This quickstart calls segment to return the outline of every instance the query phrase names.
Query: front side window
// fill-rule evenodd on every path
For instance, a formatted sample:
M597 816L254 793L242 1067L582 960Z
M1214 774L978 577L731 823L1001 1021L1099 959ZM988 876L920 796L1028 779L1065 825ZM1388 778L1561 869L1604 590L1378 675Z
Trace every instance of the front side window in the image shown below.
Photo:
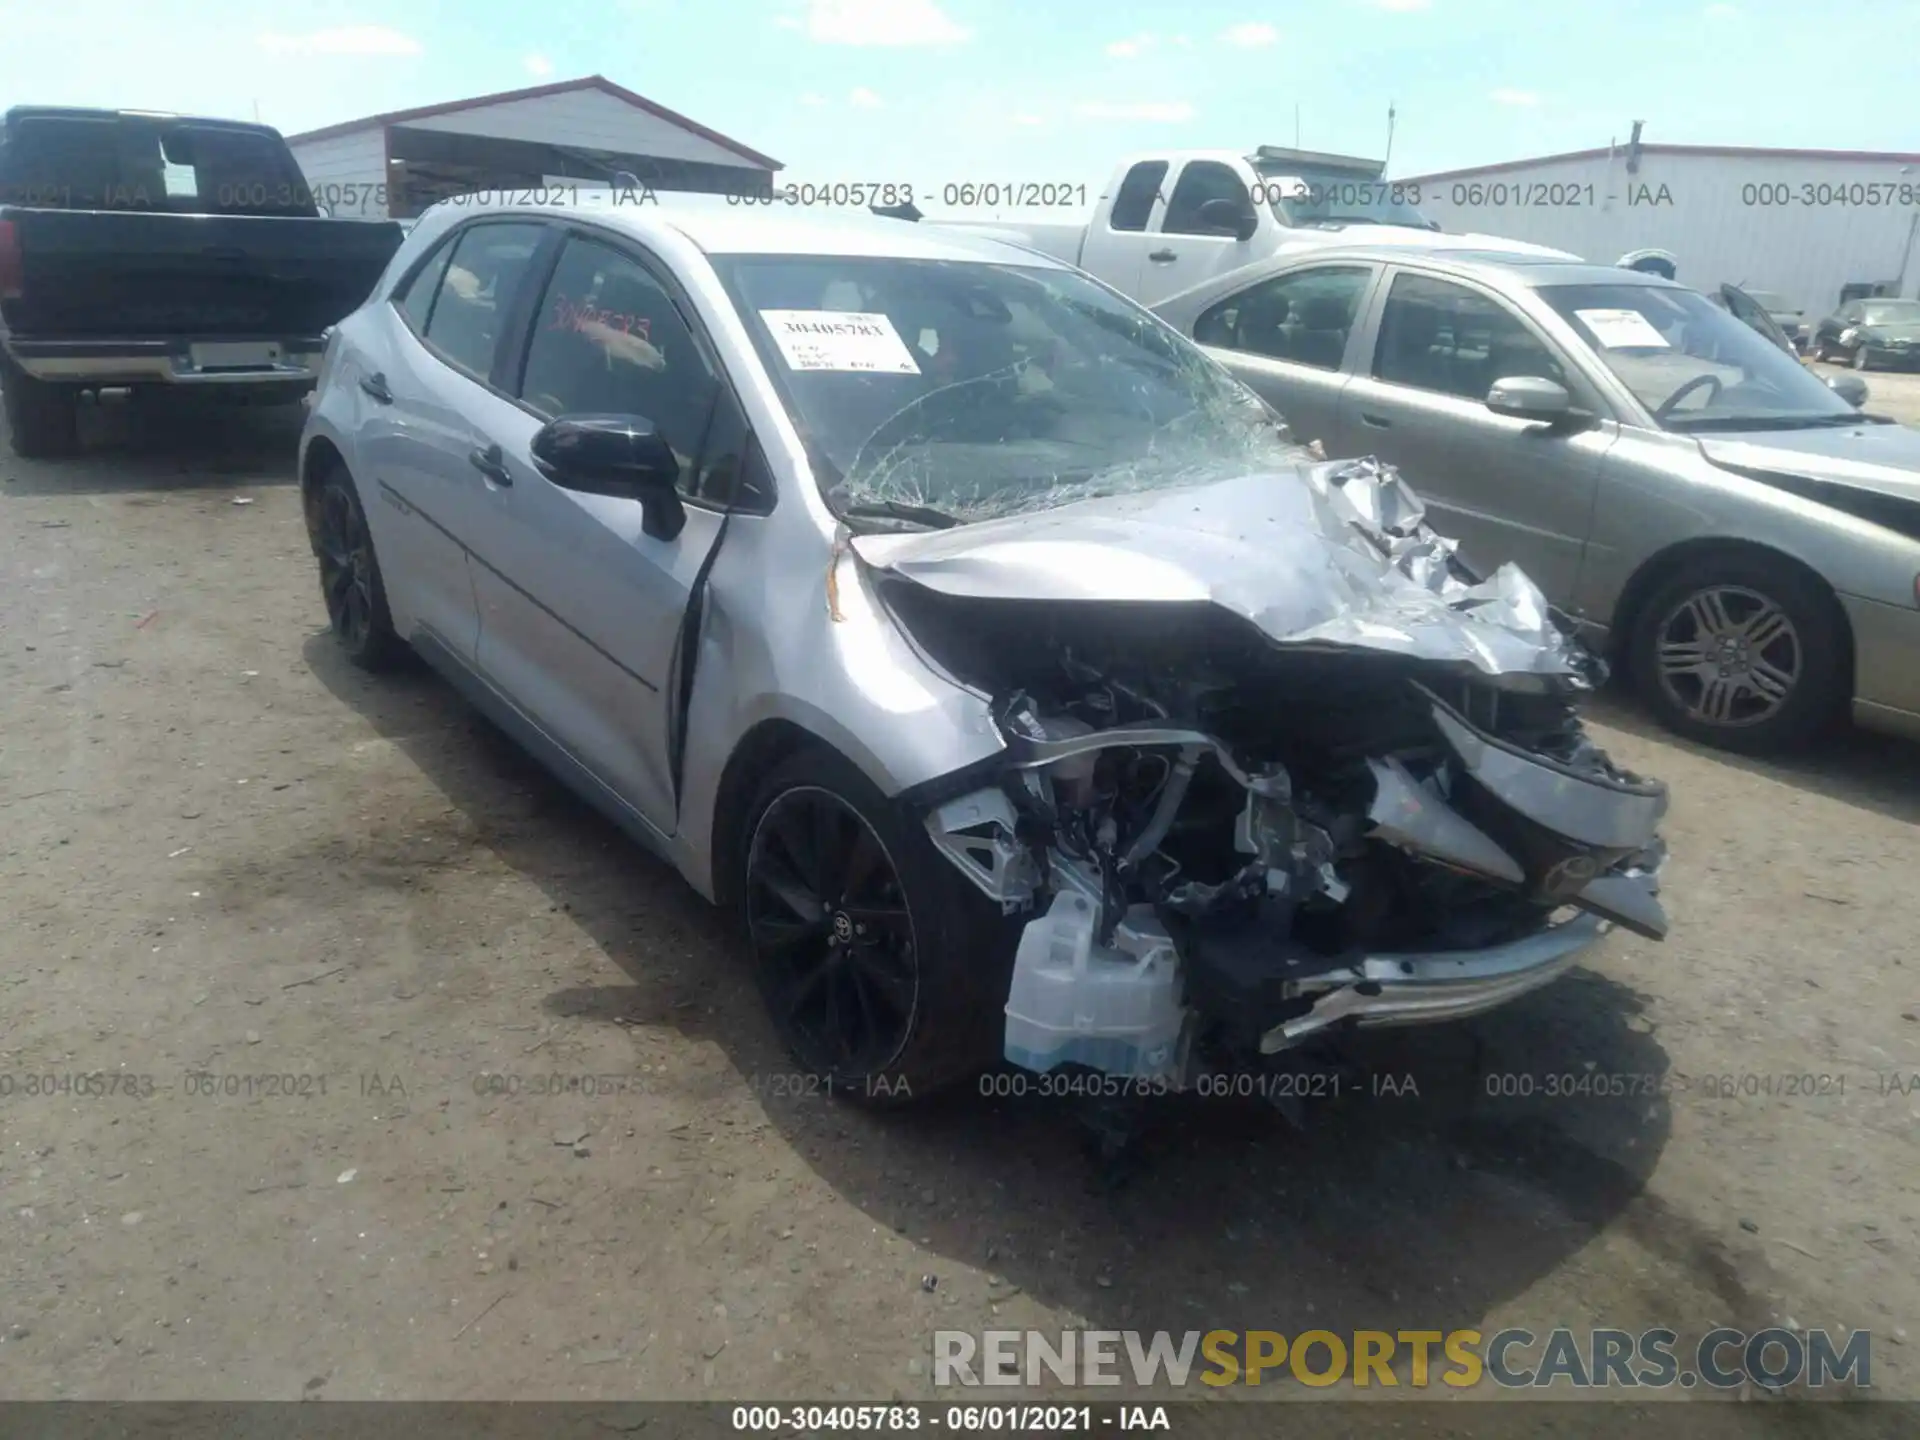
M1235 295L1206 311L1196 324L1195 338L1206 344L1326 370L1338 370L1345 353L1349 336L1373 272L1366 266L1324 266L1275 276Z
M1196 347L1142 310L1076 273L1059 268L858 256L721 256L713 260L796 427L831 508L850 520L938 526L1044 509L1097 495L1175 488L1300 463L1304 453L1281 439L1273 411Z
M1250 212L1251 205L1246 186L1231 167L1216 161L1191 161L1184 166L1170 198L1162 228L1164 233L1218 236L1224 233L1221 228L1202 219L1199 211L1210 200L1226 200L1243 212Z
M485 382L491 374L498 343L517 293L544 232L540 225L508 223L477 224L460 233L438 289L424 338L442 357L472 377Z
M682 489L696 488L693 461L699 456L720 384L669 295L640 263L604 244L575 237L567 241L535 319L519 391L523 402L548 419L563 414L633 415L651 421L679 458Z
M1496 380L1515 377L1545 378L1572 389L1566 370L1525 324L1501 302L1467 287L1428 276L1405 274L1396 276L1384 307L1372 371L1374 379L1483 402Z
M1626 284L1543 286L1536 292L1569 324L1596 357L1636 396L1662 428L1679 431L1811 428L1864 423L1860 414L1780 347L1695 292L1674 286Z
M1858 318L1860 322L1870 326L1920 326L1920 300L1883 299L1865 302L1860 308Z

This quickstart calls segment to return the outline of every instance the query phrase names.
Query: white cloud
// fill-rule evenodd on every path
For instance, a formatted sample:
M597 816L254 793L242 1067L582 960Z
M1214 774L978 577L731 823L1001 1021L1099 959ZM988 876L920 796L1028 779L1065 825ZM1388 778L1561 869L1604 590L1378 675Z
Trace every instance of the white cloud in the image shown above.
M1530 107L1538 104L1540 97L1536 92L1526 91L1510 88L1500 88L1490 92L1490 98L1500 105L1518 107Z
M804 29L809 38L819 43L861 46L914 46L959 44L970 38L970 32L951 19L934 0L808 0L805 21L785 16L775 22L784 28Z
M1105 48L1105 52L1108 56L1118 58L1136 58L1159 45L1158 37L1150 33L1145 33L1111 42Z
M406 34L385 26L349 26L299 33L267 32L258 37L259 46L273 54L345 56L413 56L421 53L422 48L418 41Z
M1714 3L1706 6L1704 12L1707 17L1717 19L1734 17L1740 13L1737 6L1727 3Z
M1186 101L1173 102L1085 102L1075 106L1075 113L1083 118L1101 120L1141 120L1167 122L1176 122L1191 119L1195 113L1193 106Z
M875 92L865 87L856 87L849 94L847 102L855 108L872 109L882 108L883 102Z
M1427 9L1431 0L1373 0L1374 4L1381 9L1398 13L1407 13Z
M1011 117L1014 125L1027 128L1039 127L1045 124L1043 117L1033 114L1017 114Z
M1227 44L1242 48L1254 48L1267 46L1276 42L1280 34L1274 25L1263 22L1243 22L1228 27L1221 37Z
M537 78L543 78L551 76L554 70L553 63L545 56L535 52L524 57L523 65L529 74Z
M823 95L813 92L805 92L799 98L800 104L807 108L821 108L829 104Z

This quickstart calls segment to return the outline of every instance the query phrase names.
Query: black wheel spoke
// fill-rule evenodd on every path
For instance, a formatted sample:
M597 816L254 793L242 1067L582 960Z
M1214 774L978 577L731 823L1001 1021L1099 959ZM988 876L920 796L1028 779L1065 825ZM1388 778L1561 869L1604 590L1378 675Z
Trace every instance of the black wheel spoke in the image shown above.
M895 1019L905 1019L911 1015L915 996L915 985L912 976L890 962L890 958L876 947L856 946L850 953L850 960L863 991L872 991Z

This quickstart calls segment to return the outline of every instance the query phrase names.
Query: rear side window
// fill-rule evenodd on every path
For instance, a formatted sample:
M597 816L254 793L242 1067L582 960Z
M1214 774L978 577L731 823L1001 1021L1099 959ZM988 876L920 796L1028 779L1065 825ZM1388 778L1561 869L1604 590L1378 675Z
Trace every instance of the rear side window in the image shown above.
M1372 280L1372 269L1364 266L1327 266L1291 272L1271 278L1234 295L1211 308L1195 323L1195 339L1204 344L1327 370L1340 368L1361 302Z
M416 333L424 336L435 297L452 255L455 241L449 240L441 243L393 299Z
M1110 228L1117 231L1134 232L1143 231L1146 227L1169 165L1164 160L1137 163L1126 174L1116 194L1110 213Z
M0 149L0 203L57 208L103 209L118 185L117 123L110 119L62 119L23 119L11 127L4 149Z
M475 379L486 381L491 373L497 346L544 230L537 224L492 223L473 226L460 233L443 274L424 338L443 358Z

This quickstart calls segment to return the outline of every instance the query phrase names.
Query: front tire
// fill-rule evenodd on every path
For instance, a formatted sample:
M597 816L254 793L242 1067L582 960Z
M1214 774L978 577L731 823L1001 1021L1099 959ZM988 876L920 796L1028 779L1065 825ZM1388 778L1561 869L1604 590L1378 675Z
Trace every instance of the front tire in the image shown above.
M1816 581L1783 563L1755 555L1725 555L1694 566L1660 586L1640 612L1631 639L1631 661L1639 689L1663 725L1685 738L1739 753L1764 754L1793 750L1811 741L1847 701L1846 621L1833 600Z
M334 636L352 663L371 672L388 669L402 657L406 648L394 630L381 572L366 517L350 475L336 463L320 478L308 508L309 533L319 567L322 596Z
M922 829L846 759L823 747L808 747L783 762L766 778L747 814L739 887L756 979L779 1037L799 1066L836 1095L864 1104L887 1105L922 1099L978 1073L998 1056L1014 944L1008 923L938 855Z
M22 459L56 458L72 454L78 447L77 388L42 381L26 374L17 364L0 355L0 405L4 410L13 450Z

